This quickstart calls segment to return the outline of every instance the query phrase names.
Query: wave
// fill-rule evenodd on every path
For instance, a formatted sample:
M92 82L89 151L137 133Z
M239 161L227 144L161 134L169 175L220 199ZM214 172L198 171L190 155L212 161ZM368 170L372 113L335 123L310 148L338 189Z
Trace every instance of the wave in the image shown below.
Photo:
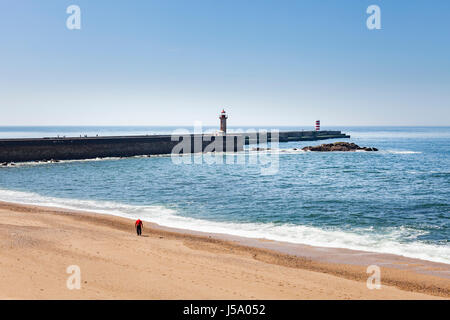
M207 155L220 156L253 156L261 154L266 155L298 154L304 154L312 152L310 151L305 151L300 148L277 148L262 150L256 150L256 148L251 148L236 152L225 152L203 153L189 153L176 155L183 157L195 157ZM34 161L10 163L0 167L1 168L47 165L88 162L103 161L113 161L134 158L145 158L168 157L174 156L170 154L157 154L155 155L139 155L127 157L112 157L96 158L84 159L68 160L46 161ZM418 151L398 150L381 150L375 153L369 151L368 154L419 154L423 153ZM367 153L363 150L355 150L359 153ZM344 153L342 152L333 152L336 153Z
M156 155L141 155L126 157L108 157L96 158L80 159L68 160L46 161L33 161L21 162L9 163L5 166L0 167L16 167L31 166L48 165L52 165L72 163L94 162L99 161L113 161L132 158L142 158L165 157L169 157L172 155L164 154L158 154Z
M33 193L0 189L0 200L16 203L54 207L87 211L135 219L139 218L145 221L152 222L164 226L210 233L218 233L253 238L262 238L270 240L310 245L314 246L344 248L382 253L389 253L409 257L450 264L450 246L429 244L417 241L401 242L405 239L414 239L422 233L415 230L403 227L392 227L386 228L381 232L375 233L371 228L357 229L350 231L345 231L334 229L324 229L316 227L290 224L218 222L181 216L176 210L162 206L141 206L119 203L111 201L82 200L50 197Z
M382 152L393 154L421 154L422 152L417 151L399 150L385 150Z
M35 166L44 165L57 164L72 163L83 162L104 161L118 160L122 158L119 157L107 157L103 158L93 158L89 159L69 160L48 161L38 161L18 162L12 164L10 163L5 167L12 167Z
M113 161L125 159L138 158L151 158L170 157L175 156L171 154L155 154L153 155L140 155L125 157L108 157L96 158L80 159L68 160L46 161L33 161L19 162L9 163L6 165L0 167L0 168L13 167L35 166L74 163L92 162L101 161ZM258 151L250 149L242 151L234 152L226 152L200 153L188 153L175 155L177 157L195 157L207 155L220 156L251 156L261 154L289 154L304 153L306 152L300 149L292 148L290 149L270 149L262 151Z

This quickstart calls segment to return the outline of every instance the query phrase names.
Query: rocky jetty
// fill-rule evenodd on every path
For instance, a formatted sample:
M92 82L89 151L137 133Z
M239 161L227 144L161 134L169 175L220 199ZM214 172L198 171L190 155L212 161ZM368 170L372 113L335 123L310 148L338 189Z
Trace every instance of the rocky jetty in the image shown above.
M307 151L327 152L340 151L378 151L378 149L377 148L365 147L361 147L355 144L356 143L341 142L338 142L329 144L324 144L317 146L308 146L303 148L302 150Z

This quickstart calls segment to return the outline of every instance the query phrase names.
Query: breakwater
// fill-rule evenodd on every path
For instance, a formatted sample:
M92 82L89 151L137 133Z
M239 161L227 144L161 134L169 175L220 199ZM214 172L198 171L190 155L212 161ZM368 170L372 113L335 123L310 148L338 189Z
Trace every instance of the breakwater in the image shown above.
M267 140L269 143L273 139L278 139L279 142L300 141L312 141L330 139L346 138L350 138L350 136L340 131L332 131L325 130L321 131L281 131L276 133L269 131L265 134L259 132L251 133L247 133L241 134L245 139L245 144L257 144L261 142Z
M0 163L37 161L52 160L70 160L113 157L127 157L141 155L150 155L180 153L215 152L233 152L242 151L245 144L255 144L263 142L270 142L275 139L281 142L294 141L307 141L337 138L350 138L339 131L286 131L277 133L270 132L264 133L259 132L251 133L235 133L224 135L192 134L176 136L172 135L119 136L103 137L63 137L16 139L0 139Z

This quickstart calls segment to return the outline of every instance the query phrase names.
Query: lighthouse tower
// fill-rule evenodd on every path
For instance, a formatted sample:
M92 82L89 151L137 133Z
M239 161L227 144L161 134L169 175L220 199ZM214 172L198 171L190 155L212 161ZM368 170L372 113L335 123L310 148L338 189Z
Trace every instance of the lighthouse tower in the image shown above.
M225 111L224 109L223 109L219 117L220 121L220 132L224 134L226 134L227 126L227 122L228 116Z

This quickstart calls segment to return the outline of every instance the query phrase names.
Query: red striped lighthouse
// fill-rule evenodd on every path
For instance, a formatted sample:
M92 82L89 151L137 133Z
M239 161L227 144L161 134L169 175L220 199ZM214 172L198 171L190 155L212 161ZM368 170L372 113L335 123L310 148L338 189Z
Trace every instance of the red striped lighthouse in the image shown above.
M315 129L316 131L320 131L320 120L316 120L315 125Z

